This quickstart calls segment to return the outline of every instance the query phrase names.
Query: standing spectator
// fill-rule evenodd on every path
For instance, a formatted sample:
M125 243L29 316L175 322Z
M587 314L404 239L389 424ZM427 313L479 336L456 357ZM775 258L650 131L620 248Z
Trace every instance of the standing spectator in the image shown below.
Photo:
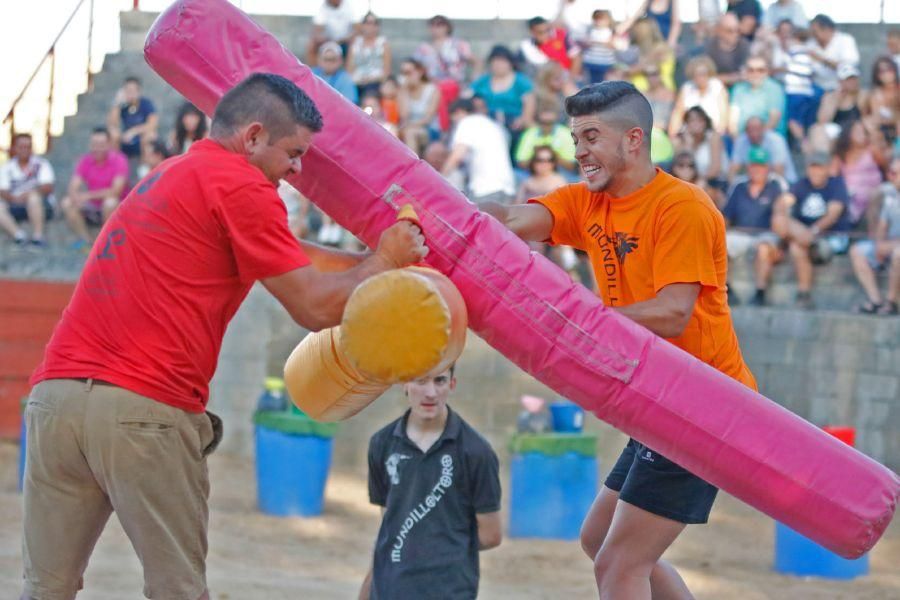
M899 69L900 67L900 28L892 28L887 32L886 41L886 46L888 54L891 55Z
M782 178L770 170L770 158L764 148L753 147L748 157L747 178L738 182L731 190L723 210L723 214L729 227L726 233L726 241L729 257L735 259L754 252L755 293L751 301L754 306L763 306L766 302L765 296L771 277L772 267L783 259L778 236L771 231L773 208L778 200L787 190L787 186Z
M735 14L739 21L739 29L742 36L749 41L753 41L761 22L762 10L758 0L728 0L726 10L726 12Z
M729 98L727 88L717 76L715 63L707 56L698 56L691 59L684 69L688 79L682 86L678 93L668 129L670 137L676 137L684 125L683 116L688 109L697 106L701 107L711 120L715 131L722 135L726 132L728 121Z
M675 99L675 94L673 90L665 85L662 79L659 68L650 64L645 69L644 73L647 79L647 88L644 94L651 106L654 120L654 128L665 134L670 123ZM654 149L651 146L651 155Z
M518 166L523 169L530 169L532 161L537 150L542 147L549 148L554 154L553 160L554 166L558 164L568 171L575 171L574 145L571 138L571 130L566 126L558 122L555 107L550 106L545 108L540 106L537 115L537 124L525 130L519 141L515 154L515 159Z
M361 34L354 39L350 47L347 59L347 69L358 89L359 97L378 92L383 81L392 69L391 46L384 36L380 35L380 21L372 12L368 12L363 18L360 28Z
M49 206L48 198L52 193L55 180L54 173L50 164L46 159L33 154L31 134L20 133L13 136L11 145L12 149L12 158L0 167L0 227L10 235L18 245L24 245L28 240L26 233L17 224L28 220L32 231L30 239L31 244L36 247L44 247L46 243L44 237L44 226Z
M726 13L720 18L715 30L715 36L707 41L704 47L704 53L710 57L714 63L718 72L718 77L729 89L742 78L741 70L750 54L750 43L740 35L738 18L732 13Z
M762 24L771 30L775 30L783 21L788 21L797 29L806 29L809 23L801 4L796 0L776 0L767 8L763 17Z
M154 104L147 98L142 95L142 83L137 77L127 77L117 96L117 101L110 111L107 118L107 128L114 146L120 148L130 161L135 162L140 158L143 142L152 141L157 137L158 117Z
M648 87L646 72L652 69L658 70L664 84L670 89L675 90L674 76L675 66L675 53L665 42L655 21L651 19L640 19L631 29L631 39L633 46L638 52L638 62L631 70L631 81L640 92L645 92Z
M839 79L836 71L840 65L847 64L858 67L860 58L856 42L852 36L846 33L837 31L834 21L826 15L818 14L811 20L810 29L813 38L809 40L810 55L815 62L814 81L821 88L826 91L831 91L837 88Z
M713 34L716 26L722 14L722 12L719 0L698 0L698 21L693 27L696 43L702 46Z
M857 308L858 312L869 314L879 313L889 315L897 315L900 296L900 156L892 160L888 173L888 182L883 185L880 191L882 206L876 229L871 239L860 241L851 247L850 255L856 277L866 294L867 300ZM874 271L885 267L889 269L887 293L883 302Z
M813 62L809 52L807 43L808 37L806 30L800 29L792 29L791 39L786 51L783 80L786 101L788 129L793 140L800 142L805 138L807 130L816 122L819 98L819 92L816 88L813 81Z
M731 105L729 111L729 131L734 138L744 131L748 119L756 115L764 121L768 129L776 131L782 135L786 135L785 116L786 99L783 88L769 76L768 66L762 57L751 57L745 65L746 81L736 83L732 91Z
M813 281L813 259L811 250L818 253L819 244L829 245L826 235L844 228L842 216L845 211L849 198L842 177L829 177L830 156L824 152L812 152L807 159L806 177L791 186L790 191L779 198L774 210L772 223L773 231L788 244L797 274L797 294L796 303L799 308L810 309L814 307L811 292Z
M317 66L317 60L321 58L319 51L321 45L329 41L340 44L343 56L349 48L349 43L356 33L356 25L358 18L345 0L325 0L319 10L313 17L312 22L313 26L307 50L307 63L311 66Z
M862 121L857 121L842 131L835 144L835 155L831 172L840 174L844 180L849 196L849 201L846 212L846 217L852 227L859 225L872 235L878 218L878 210L870 210L871 202L883 181L882 171L886 169L890 160L890 150L879 134L872 136Z
M516 71L513 53L504 46L494 46L490 52L488 59L489 72L474 81L471 86L473 93L485 100L490 115L509 130L515 144L521 132L532 124L534 119L535 101L532 81L523 74Z
M443 373L405 384L404 389L410 407L402 417L392 422L371 437L368 452L368 485L370 501L382 508L382 521L376 539L372 566L359 593L359 599L477 598L479 578L479 551L491 549L501 544L499 461L495 453L487 441L446 404L456 385L453 367Z
M673 140L675 154L689 152L693 154L697 170L698 178L697 185L702 186L718 205L721 205L727 184L728 162L727 152L721 135L716 132L709 117L701 107L695 106L686 111L684 118L685 125L682 130Z
M564 105L565 99L579 90L567 73L558 63L552 62L541 67L538 71L534 83L534 100L535 106L540 106L545 110L555 110L557 114L557 121L562 122L566 121Z
M677 46L681 32L682 24L680 19L677 0L644 0L635 13L618 27L618 31L622 33L630 31L635 24L642 19L650 19L656 23L664 42L668 44L673 51Z
M70 227L78 237L72 249L83 251L89 250L91 239L87 224L99 226L107 221L124 197L127 190L129 171L128 161L124 154L113 149L109 132L103 127L94 129L90 137L89 152L80 159L69 183L66 197L61 201L61 206Z
M838 67L837 74L839 81L839 85L837 89L826 93L821 100L817 117L818 124L825 125L833 123L838 126L838 131L861 119L862 115L863 96L860 88L859 71L854 65L844 64Z
M872 88L864 98L862 104L863 114L872 129L880 131L888 145L892 145L897 138L897 125L900 120L900 70L890 55L876 58L872 68Z
M423 43L417 48L413 56L426 67L430 79L436 83L441 93L441 101L439 107L439 117L442 130L449 129L449 106L458 96L467 77L468 67L474 72L479 69L478 61L472 52L469 43L453 36L453 26L451 21L443 15L435 15L428 22L431 41Z
M583 63L590 83L599 83L605 80L606 73L615 63L616 57L614 39L615 41L615 24L609 10L595 10L592 15L592 22L584 42Z
M509 156L507 137L502 127L484 115L476 114L473 102L467 99L455 101L451 108L451 117L454 123L454 131L451 144L451 152L444 166L443 173L447 177L465 163L468 175L468 193L471 200L477 203L492 201L506 204L514 197L515 189L514 176Z
M763 148L769 158L769 167L772 172L786 179L788 183L794 183L797 179L797 174L786 139L776 132L769 130L760 117L751 117L747 122L745 130L735 141L732 153L730 179L734 179L749 163L749 157L752 147Z
M555 26L542 17L538 16L530 19L527 23L531 36L520 43L520 53L524 62L533 72L550 61L557 62L574 76L580 74L581 64L580 49L571 40L564 29Z
M406 59L401 65L402 84L398 96L398 109L400 120L399 131L401 140L419 156L432 137L437 137L438 128L437 115L440 93L436 86L430 82L424 66L415 59Z
M343 48L335 42L324 42L319 48L318 55L318 66L312 68L313 73L321 78L329 85L353 104L357 104L359 99L357 87L349 74L343 67Z
M798 29L788 20L781 20L767 38L768 44L760 54L767 54L770 58L771 71L774 78L783 83L788 66L792 49L796 50L795 46L796 42L795 33ZM809 37L808 30L806 32L804 46L807 45ZM806 53L808 57L808 47Z
M523 203L532 198L543 196L566 184L568 180L559 173L557 155L550 146L541 145L536 147L531 157L527 162L529 177L521 184L517 196L517 202Z
M186 153L193 143L205 138L207 134L207 117L195 106L189 102L185 102L180 108L175 122L175 126L170 137L168 152L171 156Z

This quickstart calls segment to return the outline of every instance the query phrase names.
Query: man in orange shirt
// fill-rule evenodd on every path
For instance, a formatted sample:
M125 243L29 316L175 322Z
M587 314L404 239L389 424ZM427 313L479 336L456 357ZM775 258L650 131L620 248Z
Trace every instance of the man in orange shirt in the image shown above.
M743 361L726 301L726 255L724 219L703 189L675 178L654 167L650 159L651 106L630 82L604 82L587 87L566 100L576 152L585 180L519 206L482 205L484 210L493 215L524 240L573 246L589 254L604 303L724 373L755 389L755 379ZM688 523L706 523L717 489L632 438L614 466L582 526L581 545L593 561L601 599L618 599L685 598L693 597L676 570L660 558Z

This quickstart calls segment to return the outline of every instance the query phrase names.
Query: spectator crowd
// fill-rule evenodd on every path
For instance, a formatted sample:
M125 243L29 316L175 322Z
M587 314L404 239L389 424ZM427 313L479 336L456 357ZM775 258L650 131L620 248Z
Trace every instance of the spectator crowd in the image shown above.
M797 0L776 0L763 7L758 0L698 0L700 20L688 28L679 19L679 0L645 0L634 14L617 24L605 0L560 0L555 19L535 17L522 24L522 41L508 46L499 43L479 57L444 15L428 19L426 39L408 56L396 56L376 14L356 15L344 0L325 0L314 20L304 58L316 74L420 156L473 201L523 202L581 178L564 109L564 99L583 86L610 80L629 80L649 99L654 115L650 154L658 167L705 189L721 209L728 226L729 258L752 262L756 292L744 299L730 293L730 301L765 305L774 265L788 259L796 274L796 305L813 308L814 265L828 263L835 254L848 254L865 299L855 308L860 313L897 315L900 278L900 28L889 29L882 50L869 71L863 72L856 41L823 13L808 17ZM207 118L188 102L175 115L168 140L159 139L159 116L152 100L144 96L138 78L126 79L103 125L94 130L59 203L53 197L54 171L46 159L33 155L29 134L17 134L11 144L9 161L0 168L0 228L17 244L41 250L45 245L45 220L59 212L74 233L73 249L87 251L97 230L127 194L130 186L169 156L180 154L206 135ZM285 183L278 189L287 205L294 234L332 245L351 246L357 242ZM591 287L586 255L571 249L535 247Z

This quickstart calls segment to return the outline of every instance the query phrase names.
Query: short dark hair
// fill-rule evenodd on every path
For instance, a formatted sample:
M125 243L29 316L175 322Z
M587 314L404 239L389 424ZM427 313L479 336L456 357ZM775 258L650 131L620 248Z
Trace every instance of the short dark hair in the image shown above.
M836 25L832 18L822 13L816 15L811 19L810 24L819 26L828 29L832 30L836 29Z
M529 29L533 29L534 27L548 23L547 19L541 16L537 16L532 18L527 21L527 25Z
M428 22L429 25L438 25L446 27L448 30L448 34L452 35L453 31L453 26L451 21L446 16L442 15L434 15Z
M11 140L11 145L14 145L18 140L22 138L26 138L30 141L33 139L31 133L25 132L21 132L14 134Z
M503 59L510 63L515 70L517 63L516 58L512 51L507 47L503 45L495 45L490 50L487 61L489 63L497 58Z
M140 87L142 87L142 83L141 79L135 76L129 76L124 79L124 84L133 83L139 86Z
M98 126L93 128L91 132L91 136L96 135L104 135L108 139L112 138L109 131L105 126Z
M624 129L639 127L644 133L644 144L649 150L653 118L652 109L648 101L631 83L622 81L604 81L584 88L575 94L566 98L565 105L566 113L571 117L576 117L594 114L617 123Z
M323 127L323 118L311 98L291 81L279 75L268 73L254 73L236 85L223 96L216 107L211 128L212 137L222 137L232 134L239 128L255 121L262 123L275 139L291 134L297 125L305 127L314 132L319 132Z
M159 140L154 140L147 145L152 153L161 155L164 159L169 158L170 154L166 145L166 144Z
M475 108L473 100L469 98L463 98L453 101L449 107L449 113L452 114L457 111L464 111L469 114L473 114L475 112Z

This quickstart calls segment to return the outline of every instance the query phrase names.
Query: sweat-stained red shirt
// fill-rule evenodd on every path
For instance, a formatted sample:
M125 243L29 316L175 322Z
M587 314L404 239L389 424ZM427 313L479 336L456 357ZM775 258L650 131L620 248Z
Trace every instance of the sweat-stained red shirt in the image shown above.
M128 195L103 228L93 248L72 297L47 346L43 360L31 377L32 385L51 378L95 378L190 412L202 412L207 404L209 381L213 376L226 327L256 280L277 276L310 263L287 226L287 212L272 183L244 157L228 151L211 139L194 143L187 154L167 160L145 177Z

